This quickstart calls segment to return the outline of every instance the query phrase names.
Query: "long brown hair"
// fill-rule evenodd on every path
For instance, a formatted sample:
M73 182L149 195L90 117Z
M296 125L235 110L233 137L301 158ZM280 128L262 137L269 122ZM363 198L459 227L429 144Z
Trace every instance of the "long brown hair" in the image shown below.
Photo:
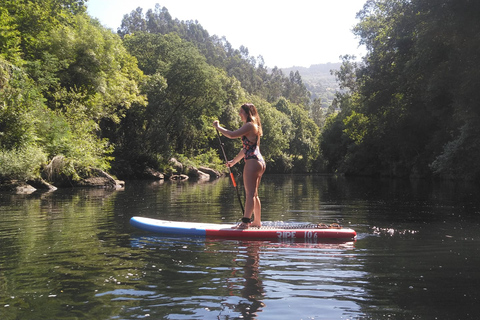
M246 103L241 106L241 107L245 112L247 116L247 122L251 122L256 125L258 129L257 134L258 136L262 136L263 132L260 118L257 110L253 103Z

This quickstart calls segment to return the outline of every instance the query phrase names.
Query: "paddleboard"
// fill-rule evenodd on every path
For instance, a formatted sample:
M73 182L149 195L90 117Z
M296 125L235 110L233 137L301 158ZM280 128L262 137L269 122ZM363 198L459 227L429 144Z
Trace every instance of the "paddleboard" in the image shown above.
M235 229L236 224L221 224L192 222L170 221L135 216L130 219L130 224L135 227L146 231L170 235L183 236L192 236L214 238L247 239L267 239L290 240L302 239L314 241L324 239L352 240L356 238L356 233L353 229L347 228L343 228L337 225L326 225L322 224L318 225L274 226L251 227L246 229Z

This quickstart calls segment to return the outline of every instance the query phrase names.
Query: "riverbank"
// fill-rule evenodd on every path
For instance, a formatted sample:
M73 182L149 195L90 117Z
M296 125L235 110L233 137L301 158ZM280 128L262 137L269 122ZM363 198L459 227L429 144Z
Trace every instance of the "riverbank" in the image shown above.
M95 188L102 188L112 190L117 190L125 188L125 181L117 179L108 173L97 168L88 168L88 170L83 170L83 176L69 174L64 169L63 158L55 158L41 171L41 176L34 179L24 180L13 180L0 181L0 192L11 192L21 194L29 194L36 191L49 192L57 190L59 188L74 188L78 187ZM135 180L147 180L158 181L162 180L177 181L184 181L188 180L195 181L209 181L217 179L224 175L218 171L207 167L185 167L179 163L175 172L167 174L163 173L148 167L144 169L142 173L135 177Z

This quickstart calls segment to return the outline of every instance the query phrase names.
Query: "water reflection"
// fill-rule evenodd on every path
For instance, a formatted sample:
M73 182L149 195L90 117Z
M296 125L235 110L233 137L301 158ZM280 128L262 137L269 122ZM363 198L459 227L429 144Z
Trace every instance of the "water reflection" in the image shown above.
M262 302L264 293L259 266L261 242L252 242L240 242L238 247L239 249L238 255L233 260L237 267L241 268L242 272L243 282L243 286L240 290L241 296L245 299L240 301L235 305L230 306L227 302L223 304L230 309L240 313L243 319L256 319L257 315L257 312L261 312L265 304ZM232 269L230 281L237 279L237 269L236 267ZM237 285L241 287L240 283L231 285L230 295L234 295L236 290L234 290Z
M331 308L330 304L335 294L347 290L343 283L346 276L353 283L352 279L361 278L362 271L331 274L329 270L341 266L344 262L349 263L356 258L352 253L354 242L334 243L312 243L195 239L143 235L132 239L131 244L140 260L144 262L144 266L137 273L141 276L132 296L154 289L139 305L142 314L157 315L168 313L170 319L182 319L181 314L189 314L191 318L209 316L204 319L259 319L279 316L278 308L292 299L303 300L302 296L309 297L313 295L325 296L325 305L317 302L317 306L295 305L282 313L287 318L291 318L303 309L315 314L317 307ZM355 302L340 302L348 310L358 310ZM175 296L175 307L167 302ZM167 290L161 288L164 282L170 285ZM284 287L290 287L289 291L284 291ZM163 277L168 275L168 281Z
M354 248L354 242L334 242L316 243L287 241L277 242L241 241L238 244L239 251L237 256L234 260L235 264L243 271L243 287L240 286L239 291L244 300L239 301L236 306L232 306L231 309L240 312L242 319L257 319L258 313L268 310L267 300L271 299L265 289L263 283L264 278L271 282L275 277L271 271L262 276L262 269L269 268L270 261L272 254L282 256L282 251L297 250L302 250L303 252L295 257L301 257L306 261L312 258L312 254L316 256L312 261L320 262L321 258L317 254L324 255L323 258L329 259L340 254L344 256L345 250L350 250ZM279 267L277 273L283 273L284 270L290 270L289 275L290 277L303 272L288 268L295 259L290 256L284 260L284 265L273 262ZM237 272L241 270L234 269L232 273L232 279L236 279ZM301 269L301 264L296 260L296 269ZM309 267L310 275L315 274L314 268ZM280 278L274 280L279 282L286 281ZM265 260L262 264L262 255ZM293 308L298 310L298 306Z
M216 222L235 222L240 214L236 197L227 178L210 184L168 183L158 185L141 182L127 183L126 190L111 192L99 189L58 190L49 194L36 193L25 195L0 194L0 319L139 319L261 319L418 318L467 319L476 316L480 294L475 285L480 279L478 268L480 264L480 204L478 187L458 184L429 184L425 182L305 176L265 176L261 188L264 221L275 221L341 223L358 231L357 241L350 243L307 243L169 238L155 236L133 229L128 222L131 216L138 215L169 220Z

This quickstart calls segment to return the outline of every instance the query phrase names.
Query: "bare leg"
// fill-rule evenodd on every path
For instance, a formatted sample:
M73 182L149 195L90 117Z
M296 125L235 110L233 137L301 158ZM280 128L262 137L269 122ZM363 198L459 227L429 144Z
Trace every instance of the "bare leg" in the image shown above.
M261 204L260 199L258 195L258 188L263 174L265 170L264 166L258 161L253 159L251 160L247 160L245 164L243 177L246 196L245 205L245 210L244 217L250 218L254 212L254 221L252 222L252 226L259 227L261 226Z

